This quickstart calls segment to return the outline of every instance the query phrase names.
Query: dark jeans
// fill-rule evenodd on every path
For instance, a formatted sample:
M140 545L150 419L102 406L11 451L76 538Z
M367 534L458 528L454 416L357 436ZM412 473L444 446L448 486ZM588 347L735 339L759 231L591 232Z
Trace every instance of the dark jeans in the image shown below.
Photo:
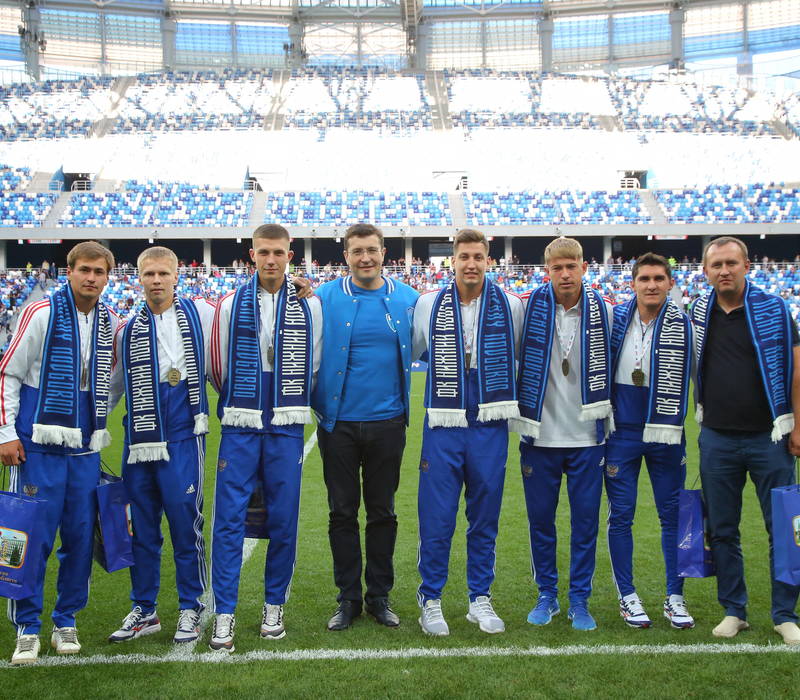
M365 541L366 553L365 581L367 590L364 598L368 604L375 599L387 597L394 583L393 556L397 530L397 521L394 509L394 496L399 484L400 467L405 443L405 415L390 419L365 422L337 421L331 434L319 427L318 437L329 504L329 539L333 557L334 579L339 591L338 600L362 601L361 573L362 561L358 517L363 482L363 496L366 513Z
M776 581L774 577L771 496L770 489L795 483L793 458L787 450L787 438L773 444L769 432L755 433L715 430L703 426L699 436L700 465L703 493L707 504L710 541L717 573L718 599L727 614L746 620L747 596L739 527L741 517L742 495L748 473L755 486L769 538L769 556L772 585L772 617L775 624L799 620L795 610L800 592L800 587Z

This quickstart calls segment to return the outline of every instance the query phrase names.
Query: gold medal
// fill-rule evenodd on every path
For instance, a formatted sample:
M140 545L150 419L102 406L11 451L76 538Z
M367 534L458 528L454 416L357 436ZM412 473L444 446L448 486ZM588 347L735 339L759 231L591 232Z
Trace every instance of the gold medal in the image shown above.
M465 370L469 370L471 366L471 352L467 352L466 354L465 352Z
M269 346L267 352L267 358L269 363L274 365L274 355L275 355L273 346Z
M168 371L167 376L167 380L171 387L177 386L181 379L181 374L178 369L173 367Z
M637 368L632 371L631 376L633 382L635 386L640 387L644 386L645 378L645 373L639 368Z
M567 358L563 358L561 365L562 373L564 376L568 376L570 370L570 366L569 362Z

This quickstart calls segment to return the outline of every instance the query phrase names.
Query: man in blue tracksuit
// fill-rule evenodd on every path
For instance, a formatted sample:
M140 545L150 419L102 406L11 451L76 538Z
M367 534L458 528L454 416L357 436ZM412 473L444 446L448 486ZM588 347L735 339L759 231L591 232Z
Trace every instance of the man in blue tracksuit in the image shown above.
M678 576L677 561L678 499L686 475L686 455L683 422L685 417L692 346L688 317L679 310L668 296L674 282L670 265L662 256L648 253L639 257L632 270L635 298L616 307L611 347L614 377L612 392L616 430L609 438L606 448L605 485L608 498L608 541L613 577L617 590L621 614L627 625L636 628L648 628L651 622L636 591L633 580L633 547L632 528L638 492L638 481L642 458L646 461L661 526L661 539L666 575L666 596L663 609L673 628L684 629L695 626L683 599L683 579ZM659 362L668 354L674 383L668 397L672 401L677 398L679 409L668 421L658 415Z
M333 631L347 630L366 602L366 609L379 623L393 628L400 624L398 616L390 609L388 597L394 582L393 557L397 528L393 497L398 487L409 407L411 351L411 319L418 294L411 287L381 275L385 251L381 230L369 224L356 224L347 229L344 242L350 276L327 283L316 289L325 317L325 348L312 403L319 420L318 435L329 505L329 539L332 552L338 607L326 626ZM366 595L362 594L362 556L358 518L362 489L366 514L365 540L366 550Z
M220 393L218 412L222 426L215 495L212 549L212 586L216 613L210 648L232 653L246 517L249 501L260 483L266 512L266 529L269 540L264 571L264 597L260 633L262 639L275 640L285 637L284 611L295 566L299 505L302 470L304 424L311 423L310 392L321 354L323 322L318 298L298 299L285 274L292 255L288 231L278 224L265 224L254 230L251 254L257 273L241 287L218 302L210 347L211 380Z
M160 580L162 514L166 514L173 546L179 607L179 614L174 643L194 642L199 636L199 620L203 605L201 598L206 588L206 561L203 534L203 482L206 433L208 429L208 405L205 387L205 358L215 307L204 299L192 300L175 297L178 261L174 251L158 246L145 249L136 263L146 302L117 335L117 356L124 367L113 393L126 392L125 447L123 454L123 476L131 507L134 564L131 568L131 609L118 629L109 636L109 642L122 642L161 631L161 624L156 609ZM155 431L146 416L154 416L159 428ZM153 402L141 397L156 397Z
M8 614L17 631L16 647L11 660L12 665L33 664L38 659L46 564L58 531L61 541L51 643L57 654L74 654L80 652L75 615L87 605L97 504L96 490L100 471L100 450L111 441L106 425L113 360L113 338L118 326L118 319L99 300L115 262L110 250L92 241L76 244L67 257L67 284L50 297L28 305L21 315L13 339L0 364L0 461L11 468L11 491L44 500L44 551L28 554L41 558L34 594L30 598L8 601Z
M610 333L612 307L595 291L582 283L587 267L580 244L575 239L557 238L545 248L546 270L551 282L533 291L529 297L520 349L519 390L520 417L518 428L523 438L520 444L522 477L529 522L533 573L540 595L527 620L533 625L545 625L559 612L556 549L556 516L562 479L566 475L571 518L570 578L568 615L574 629L587 631L597 628L588 608L594 570L606 435L613 425L610 397Z
M425 404L427 409L420 464L418 502L420 542L418 568L422 580L418 590L421 628L427 635L446 636L450 630L442 612L441 598L448 576L450 550L462 488L465 492L467 521L467 576L469 599L467 619L488 634L501 633L506 627L493 608L490 589L494 579L495 553L508 447L508 419L519 416L516 398L516 354L524 311L521 299L485 279L489 247L483 232L464 228L455 235L453 259L455 281L441 290L422 295L415 308L413 333L415 358L427 353L428 369Z

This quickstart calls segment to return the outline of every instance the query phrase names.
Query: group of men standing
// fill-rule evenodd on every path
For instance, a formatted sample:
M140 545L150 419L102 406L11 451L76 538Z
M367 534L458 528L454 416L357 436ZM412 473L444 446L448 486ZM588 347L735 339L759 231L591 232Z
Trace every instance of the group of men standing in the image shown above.
M38 656L45 566L59 528L62 539L51 645L62 655L80 651L74 616L87 604L100 450L110 442L106 418L122 395L126 400L123 476L131 502L134 564L131 568L131 610L108 641L121 642L160 631L157 604L160 576L162 514L166 514L174 550L179 611L175 643L197 641L208 582L203 531L203 470L208 419L207 376L219 395L220 441L211 539L212 649L232 652L247 506L259 491L266 511L267 550L260 635L267 640L285 636L284 613L295 565L305 426L315 415L329 508L329 535L338 605L327 626L332 632L347 629L364 609L381 625L397 627L401 621L390 605L397 522L394 505L408 424L411 362L426 359L425 420L419 470L419 624L430 636L450 634L441 603L462 487L466 498L468 619L488 634L506 629L490 598L510 430L519 433L522 479L529 522L532 569L539 594L527 622L546 626L559 611L555 518L563 474L572 512L568 618L578 631L597 627L589 609L603 482L609 501L608 539L621 616L632 628L652 625L634 585L632 529L642 457L648 468L661 526L666 585L663 613L675 629L695 626L684 599L676 562L678 497L686 475L684 430L690 377L694 376L700 435L701 474L724 619L713 634L730 638L748 626L739 530L742 490L748 472L755 483L773 549L769 489L793 483L792 455L800 455L800 339L784 302L747 282L747 250L740 240L724 236L707 245L702 262L713 291L694 305L691 321L668 297L674 283L668 260L648 252L633 265L633 299L614 308L582 279L588 268L577 240L557 238L544 251L549 281L522 299L486 279L489 245L481 232L464 228L454 237L453 280L440 290L423 295L381 274L385 249L379 228L357 223L344 236L344 254L351 273L316 289L285 274L292 257L287 229L270 223L255 230L250 254L257 271L247 283L214 304L177 296L177 257L163 246L145 249L137 263L145 302L123 323L99 301L114 262L111 252L97 243L79 243L68 256L68 282L56 294L25 309L0 368L0 459L11 468L11 489L46 500L47 523L36 594L8 605L18 636L12 664L34 663ZM773 581L773 622L787 644L800 643L796 611L799 588ZM366 513L363 556L358 518L362 496Z

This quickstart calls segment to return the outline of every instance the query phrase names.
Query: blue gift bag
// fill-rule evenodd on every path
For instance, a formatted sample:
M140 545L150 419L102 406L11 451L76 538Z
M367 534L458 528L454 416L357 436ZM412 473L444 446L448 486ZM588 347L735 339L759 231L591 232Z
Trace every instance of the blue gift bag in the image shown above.
M259 479L256 483L255 487L249 501L245 521L245 537L257 539L269 539L267 524L267 513L264 501L263 482Z
M0 596L17 600L27 598L33 595L44 559L41 525L45 520L45 501L11 493L0 491Z
M800 585L800 486L794 485L771 489L772 517L772 527L774 550L774 574L776 580L792 585Z
M94 542L94 558L108 573L133 565L131 516L129 499L122 479L102 471L97 489L98 509Z
M705 521L705 507L700 490L690 490L682 489L679 494L679 505L677 562L678 576L682 577L701 578L715 576L715 569L710 547L707 543Z

